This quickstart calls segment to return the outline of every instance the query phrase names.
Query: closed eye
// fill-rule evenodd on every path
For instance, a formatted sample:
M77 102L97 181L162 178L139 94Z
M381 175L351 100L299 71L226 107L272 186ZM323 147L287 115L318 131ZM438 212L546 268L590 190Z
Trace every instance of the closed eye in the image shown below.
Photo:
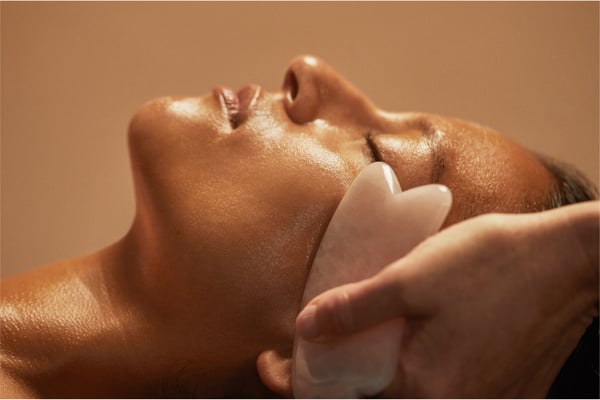
M383 161L383 160L376 144L374 143L373 138L372 131L370 131L364 136L372 156L373 162L379 161Z

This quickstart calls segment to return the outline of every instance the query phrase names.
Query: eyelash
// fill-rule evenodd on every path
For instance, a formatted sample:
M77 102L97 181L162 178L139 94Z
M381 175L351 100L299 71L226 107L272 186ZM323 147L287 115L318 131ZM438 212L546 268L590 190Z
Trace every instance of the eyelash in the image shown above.
M383 161L380 153L376 145L373 140L373 138L372 131L368 131L365 136L365 139L368 147L371 153L374 162L379 161Z

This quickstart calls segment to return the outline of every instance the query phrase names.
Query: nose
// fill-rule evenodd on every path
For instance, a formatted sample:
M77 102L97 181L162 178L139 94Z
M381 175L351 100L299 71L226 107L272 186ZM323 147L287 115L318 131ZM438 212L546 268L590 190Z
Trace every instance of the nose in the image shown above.
M304 124L319 119L323 119L331 121L346 121L373 117L376 109L363 94L333 68L324 61L312 56L299 56L292 60L286 72L283 85L285 107L291 120L299 124Z

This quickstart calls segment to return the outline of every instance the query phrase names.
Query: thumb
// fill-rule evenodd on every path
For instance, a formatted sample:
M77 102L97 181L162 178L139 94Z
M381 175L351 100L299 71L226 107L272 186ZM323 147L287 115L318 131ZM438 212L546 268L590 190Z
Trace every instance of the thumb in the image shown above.
M410 315L414 312L404 299L401 281L387 274L385 276L377 275L366 280L337 287L329 290L314 298L301 312L296 320L296 331L304 340L317 341L327 341L337 337L351 334L375 326L388 320Z

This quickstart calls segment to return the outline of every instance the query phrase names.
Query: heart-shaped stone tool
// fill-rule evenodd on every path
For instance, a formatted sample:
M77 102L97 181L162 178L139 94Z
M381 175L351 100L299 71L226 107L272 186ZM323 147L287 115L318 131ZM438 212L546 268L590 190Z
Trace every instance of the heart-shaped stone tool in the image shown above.
M330 222L316 254L303 295L302 307L319 294L334 287L362 280L372 276L391 263L405 255L421 241L438 231L446 217L451 205L452 197L448 189L441 185L426 185L402 192L392 169L386 163L376 162L368 166L360 172L341 201ZM331 343L311 343L295 337L292 370L292 388L295 398L355 398L375 395L385 389L393 379L397 363L401 325L400 320L394 320L365 331Z

